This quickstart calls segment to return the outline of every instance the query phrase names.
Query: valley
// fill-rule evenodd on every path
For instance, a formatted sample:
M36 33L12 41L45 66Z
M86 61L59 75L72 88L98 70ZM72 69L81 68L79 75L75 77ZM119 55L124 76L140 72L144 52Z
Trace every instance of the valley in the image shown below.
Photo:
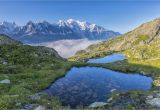
M61 106L61 104L57 98L51 97L45 96L47 95L41 96L36 96L35 93L41 90L46 88L47 86L60 77L64 76L65 72L71 68L73 66L79 66L84 64L78 63L68 62L57 54L57 52L53 49L40 46L34 47L27 45L22 45L22 43L16 41L11 39L7 36L3 35L0 35L0 41L3 41L3 43L0 43L0 81L1 79L0 86L0 108L1 110L12 109L28 109L36 107L42 104L44 106L49 109L53 109L52 106L55 109L60 109L65 108ZM42 97L40 99L36 97ZM5 81L7 80L8 82Z
M64 58L68 58L72 56L78 51L86 49L89 45L94 44L96 44L102 41L103 40L93 40L83 39L79 39L75 40L74 39L70 40L63 40L53 41L41 43L33 43L28 45L37 46L43 46L55 49L58 53L58 54Z
M160 12L160 1L156 0L0 0L0 80L0 110L160 110Z
M159 48L160 41L159 37L160 33L159 29L160 19L156 19L152 21L143 24L137 28L121 36L104 41L91 45L85 50L80 50L86 48L90 43L86 43L85 48L74 47L78 50L75 55L67 59L60 56L56 50L47 47L54 47L53 43L37 44L41 46L32 46L22 43L2 34L0 36L0 89L1 87L0 95L0 106L2 110L11 109L27 109L27 110L43 106L47 109L71 109L75 108L84 109L106 109L110 108L117 109L152 109L159 108L160 102L159 103L160 95L159 97L160 65L159 61L160 57ZM56 45L63 41L64 47L70 44L66 50L73 46L72 41L61 40ZM88 91L91 89L97 90L94 93ZM83 97L87 96L84 101L83 99ZM82 40L83 45L85 41ZM65 42L67 42L65 46Z

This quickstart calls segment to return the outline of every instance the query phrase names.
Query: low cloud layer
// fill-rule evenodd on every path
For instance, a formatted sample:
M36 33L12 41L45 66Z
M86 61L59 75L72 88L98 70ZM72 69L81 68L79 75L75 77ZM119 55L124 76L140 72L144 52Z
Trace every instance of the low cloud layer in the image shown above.
M86 49L89 45L94 44L100 42L99 40L97 41L90 40L86 39L81 39L77 40L62 40L49 42L37 44L34 45L46 46L47 47L54 48L59 54L60 55L65 58L67 58L73 56L77 51Z

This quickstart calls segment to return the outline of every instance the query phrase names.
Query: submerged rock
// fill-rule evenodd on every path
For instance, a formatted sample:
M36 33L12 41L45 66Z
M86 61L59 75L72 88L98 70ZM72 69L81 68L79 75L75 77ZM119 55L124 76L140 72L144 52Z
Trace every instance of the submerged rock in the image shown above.
M10 84L10 80L8 79L3 79L5 80L1 80L0 83L1 84Z
M108 104L104 102L95 102L91 104L90 103L89 108L93 108L102 107Z

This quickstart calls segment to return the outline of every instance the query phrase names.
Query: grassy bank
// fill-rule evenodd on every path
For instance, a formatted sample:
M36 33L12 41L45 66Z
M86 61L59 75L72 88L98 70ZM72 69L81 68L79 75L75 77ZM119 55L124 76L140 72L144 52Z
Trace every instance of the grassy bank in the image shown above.
M45 96L41 96L41 98L35 99L32 98L35 94L37 92L47 88L50 84L59 78L64 76L67 71L73 66L82 66L86 64L82 63L77 63L69 62L63 59L57 55L54 50L50 49L45 49L42 47L33 47L26 45L2 45L4 46L0 46L0 52L1 50L0 57L0 79L1 81L6 79L10 80L10 84L0 84L0 110L20 109L27 105L31 105L34 106L38 105L42 105L46 107L46 109L56 109L63 108L61 104L57 98Z
M8 79L12 82L9 84L0 84L0 109L2 110L13 109L20 109L27 105L37 106L38 105L42 105L46 107L46 109L69 109L69 107L63 107L58 99L54 97L42 96L40 98L34 99L31 97L35 97L35 93L42 90L46 89L48 86L59 78L64 76L67 71L72 67L74 66L78 67L85 66L91 66L102 67L118 71L120 71L128 73L138 73L151 76L154 80L159 80L160 75L159 77L160 70L159 66L160 64L158 59L146 59L148 58L143 59L132 57L132 52L128 51L121 52L127 56L129 56L127 60L112 63L102 64L93 64L78 62L70 62L63 59L56 54L55 51L49 49L45 49L41 47L33 47L25 45L21 46L15 45L2 45L4 46L0 46L0 52L1 50L0 57L0 80ZM142 94L146 97L147 96L146 92L142 91L141 93L129 93L129 97L135 94ZM108 107L114 107L114 106L120 98L118 98L113 100L116 102L112 104ZM125 95L128 96L127 93L122 93L124 97ZM155 91L159 90L156 88L154 88ZM135 96L132 100L136 100ZM149 94L153 93L151 89L151 91ZM157 85L156 82L155 85Z

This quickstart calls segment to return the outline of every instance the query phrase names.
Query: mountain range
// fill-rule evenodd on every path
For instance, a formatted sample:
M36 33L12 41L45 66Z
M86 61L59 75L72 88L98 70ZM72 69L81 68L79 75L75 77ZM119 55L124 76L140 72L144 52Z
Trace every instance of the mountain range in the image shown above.
M1 83L0 87L1 89L0 108L5 110L12 109L19 109L26 108L26 104L38 105L44 104L43 106L47 108L54 107L54 109L60 109L58 108L66 109L64 105L64 108L58 99L58 104L56 99L52 99L49 97L44 95L40 97L35 99L35 93L42 90L54 81L63 76L71 67L92 66L101 67L118 71L126 72L124 73L129 74L135 74L137 77L137 73L146 75L142 77L150 77L153 82L150 86L152 86L152 89L142 90L131 90L127 92L114 92L119 95L111 95L112 100L108 101L108 105L103 107L107 108L118 108L122 109L127 107L147 109L153 108L158 110L160 97L159 98L160 76L160 18L141 25L135 29L121 36L111 39L89 46L87 50L80 51L73 57L68 60L76 60L83 61L89 58L101 57L112 53L119 52L127 57L125 60L111 63L99 64L93 64L78 62L70 62L60 57L57 52L53 49L45 47L39 46L34 46L26 45L9 37L10 36L0 34L0 63ZM9 28L6 31L10 30L12 27ZM118 105L123 101L122 105ZM57 103L51 103L51 101L55 102ZM129 107L125 105L130 104ZM146 85L144 82L142 85ZM13 95L9 95L7 94L15 94Z
M102 40L107 39L120 35L120 33L119 32L115 32L111 30L108 30L102 27L95 24L92 24L85 21L81 21L70 19L66 20L60 20L56 23L50 23L46 21L40 22L34 23L36 22L29 21L26 25L22 26L18 26L14 21L13 23L7 22L5 21L0 23L0 33L8 35L17 40L21 41L25 43L38 43L43 42L60 40L67 39L81 39L86 38L90 40Z

